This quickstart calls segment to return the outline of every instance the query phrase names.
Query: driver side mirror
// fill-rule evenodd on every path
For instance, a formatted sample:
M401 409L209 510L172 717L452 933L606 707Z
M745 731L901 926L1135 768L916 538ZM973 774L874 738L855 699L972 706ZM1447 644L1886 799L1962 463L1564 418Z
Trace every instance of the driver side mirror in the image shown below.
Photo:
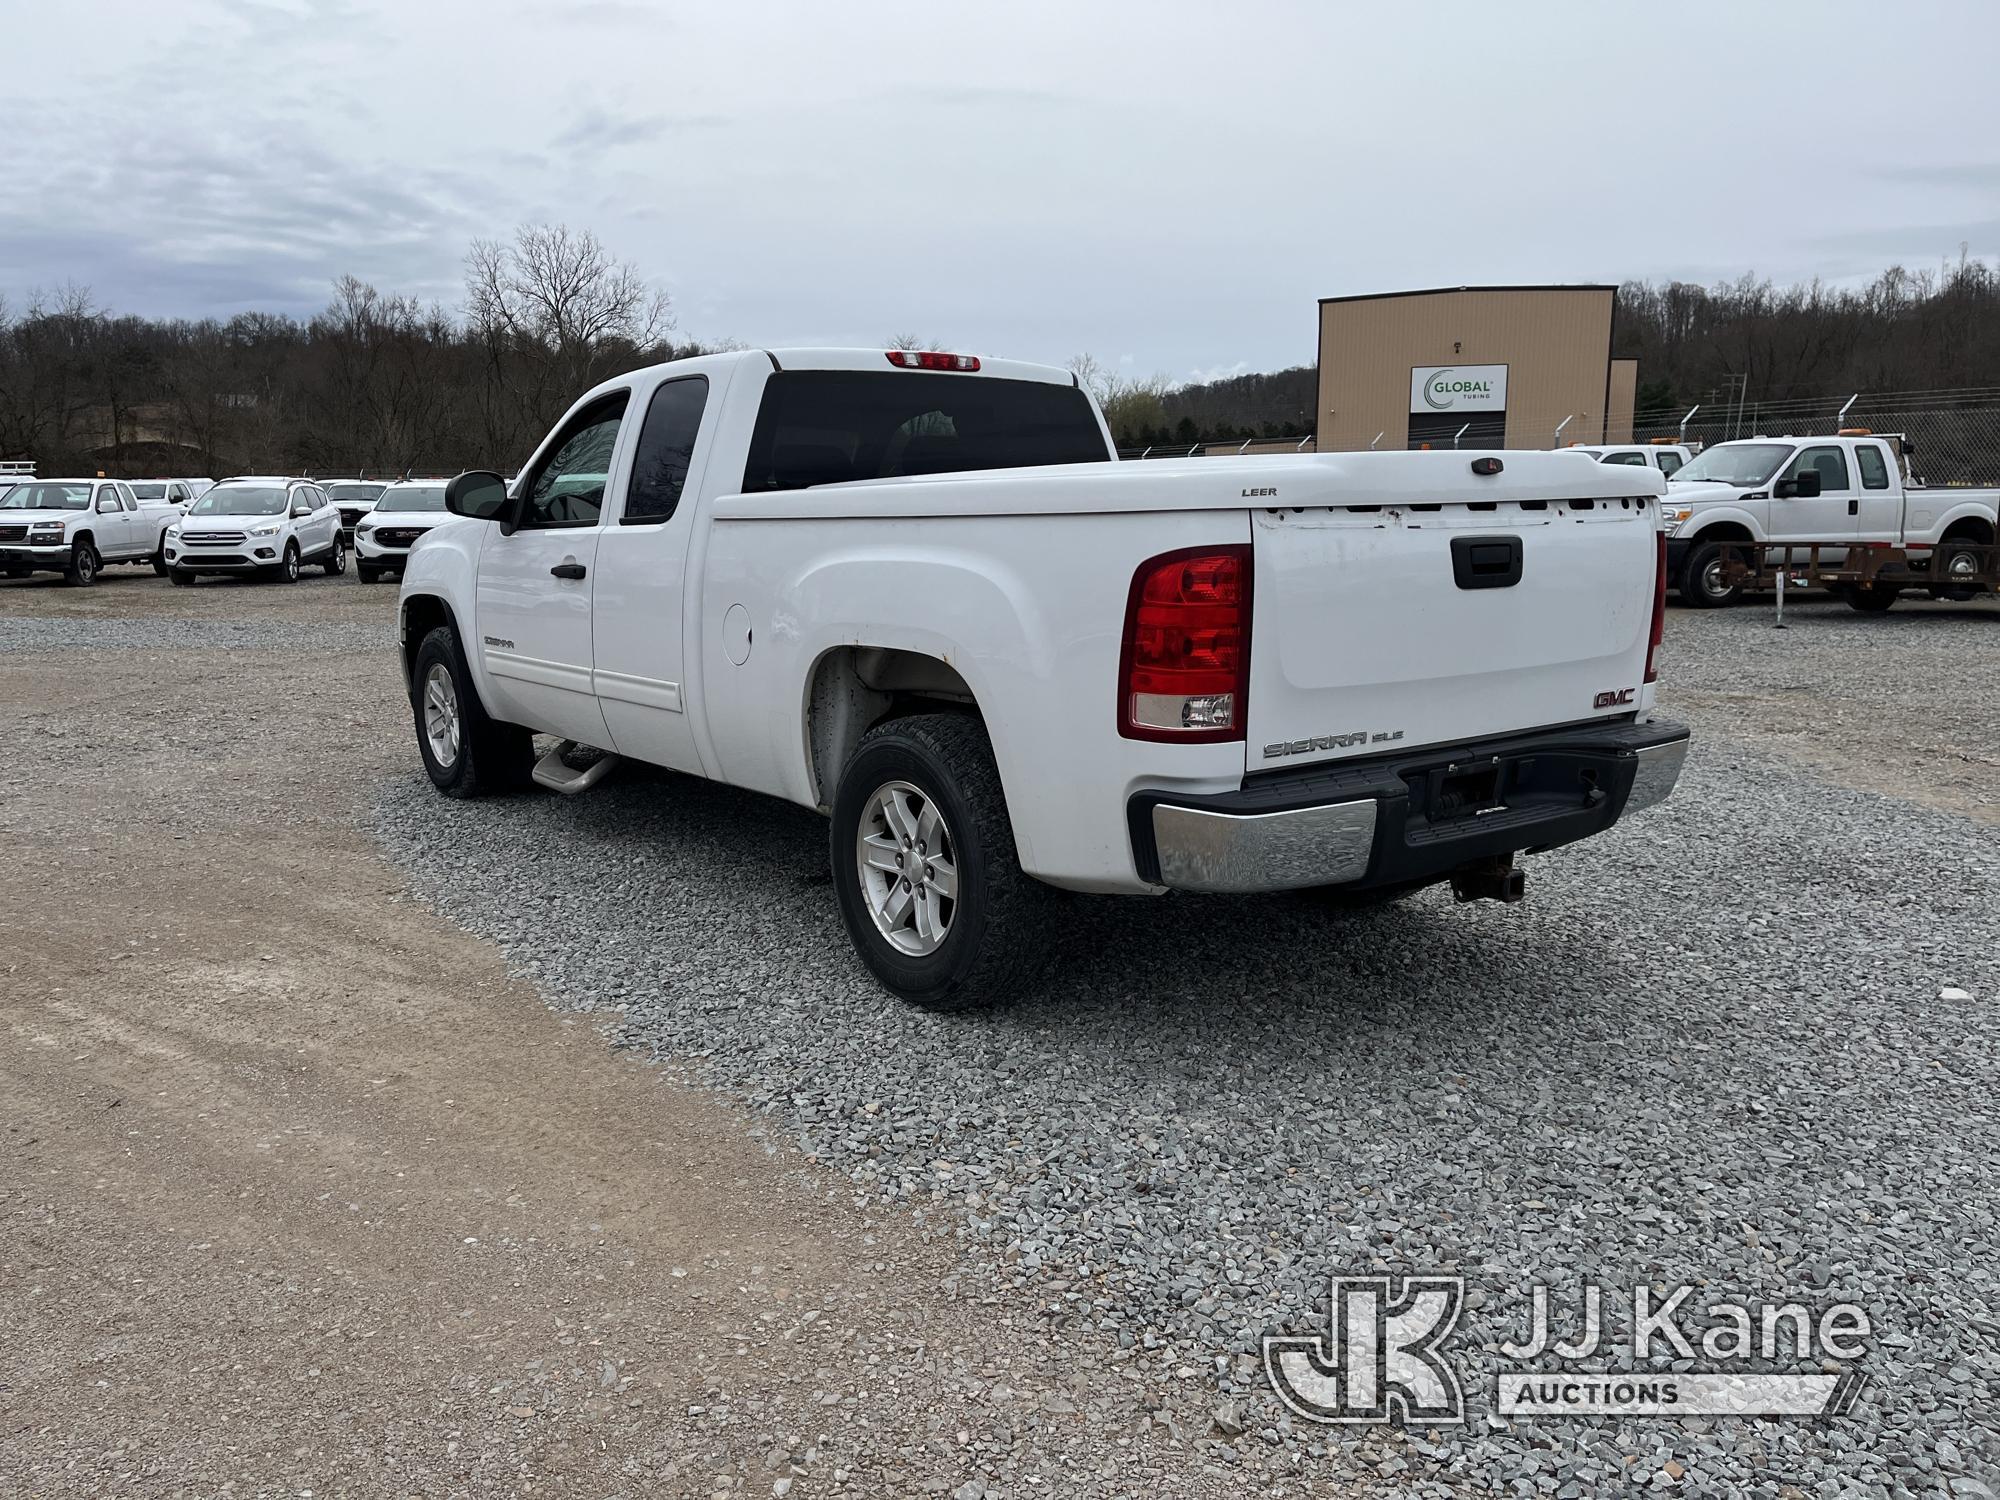
M1814 498L1821 494L1822 477L1818 469L1805 469L1792 478L1779 480L1774 488L1775 498Z
M311 516L311 506L301 502L293 505L290 512L291 517L295 519Z
M459 474L447 484L444 497L446 509L453 514L479 520L495 520L500 518L509 499L506 483L499 474L489 471L467 471Z
M121 508L118 500L114 497L105 497L98 500L96 507L97 512L101 514L117 513Z

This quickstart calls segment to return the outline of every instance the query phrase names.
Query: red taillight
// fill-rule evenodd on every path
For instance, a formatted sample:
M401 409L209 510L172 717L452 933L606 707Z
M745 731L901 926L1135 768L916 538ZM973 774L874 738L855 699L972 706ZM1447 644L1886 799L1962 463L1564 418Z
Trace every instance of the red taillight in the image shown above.
M981 366L978 356L933 351L892 350L884 352L892 364L903 368L955 372L978 372Z
M1667 541L1663 532L1656 536L1656 574L1648 653L1646 663L1644 681L1650 683L1657 681L1657 653L1663 641L1667 584Z
M1251 612L1252 553L1249 545L1184 550L1149 559L1136 571L1128 599L1119 680L1119 734L1134 739L1199 743L1243 740L1245 732Z

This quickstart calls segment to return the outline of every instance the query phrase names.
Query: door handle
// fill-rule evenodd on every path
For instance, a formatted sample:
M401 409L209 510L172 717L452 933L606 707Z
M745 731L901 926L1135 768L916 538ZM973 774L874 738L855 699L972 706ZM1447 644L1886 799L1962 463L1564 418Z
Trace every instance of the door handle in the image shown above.
M552 575L559 578L577 580L584 578L586 574L586 569L583 565L573 562L566 562L553 566L550 570Z
M1859 504L1858 499L1851 499L1848 503L1848 514L1853 515L1858 515L1858 508Z

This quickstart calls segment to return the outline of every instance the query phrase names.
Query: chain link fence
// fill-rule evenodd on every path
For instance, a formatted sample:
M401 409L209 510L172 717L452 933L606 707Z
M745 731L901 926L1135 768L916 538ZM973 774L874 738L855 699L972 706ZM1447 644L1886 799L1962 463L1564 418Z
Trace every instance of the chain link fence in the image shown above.
M1684 442L1697 450L1728 439L1758 436L1828 436L1848 427L1900 438L1910 457L1911 473L1932 486L2000 486L2000 387L1963 390L1857 394L1846 400L1817 398L1767 402L1739 399L1687 408L1637 412L1630 441L1638 446L1658 440ZM1580 434L1573 423L1541 433L1509 432L1503 421L1468 421L1462 429L1427 444L1432 448L1560 448L1582 440L1604 447L1594 434ZM1317 451L1314 437L1165 443L1119 448L1122 459L1276 454ZM1399 445L1385 439L1381 446L1392 449Z
M1879 436L1898 436L1910 458L1911 472L1933 486L2000 485L2000 388L1894 393L1858 393L1844 403L1821 400L1773 402L1738 401L1676 412L1650 411L1635 414L1634 440L1670 439L1701 447L1726 440L1759 436L1829 436L1843 429L1862 429Z

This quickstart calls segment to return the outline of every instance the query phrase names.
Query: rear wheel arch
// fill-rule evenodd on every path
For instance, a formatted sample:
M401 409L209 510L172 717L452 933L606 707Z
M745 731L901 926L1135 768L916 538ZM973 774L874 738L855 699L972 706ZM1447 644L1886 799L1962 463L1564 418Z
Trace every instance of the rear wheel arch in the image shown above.
M1967 516L1954 521L1943 534L1941 541L1969 541L1981 545L1993 545L1995 538L1994 524L1981 517Z
M816 801L821 810L830 812L841 773L862 739L875 727L900 717L953 710L984 720L974 689L948 661L926 653L900 648L856 644L830 648L819 657L807 679L804 709L804 739Z

